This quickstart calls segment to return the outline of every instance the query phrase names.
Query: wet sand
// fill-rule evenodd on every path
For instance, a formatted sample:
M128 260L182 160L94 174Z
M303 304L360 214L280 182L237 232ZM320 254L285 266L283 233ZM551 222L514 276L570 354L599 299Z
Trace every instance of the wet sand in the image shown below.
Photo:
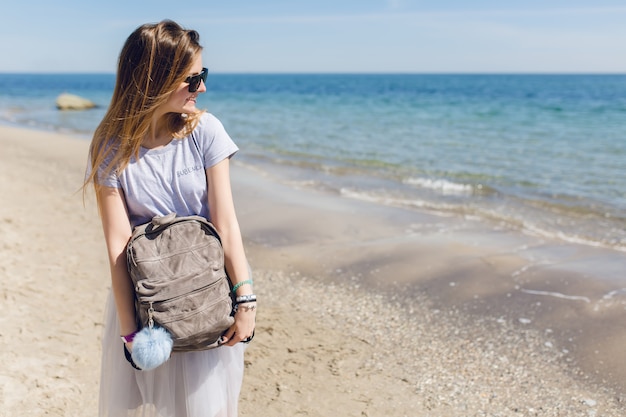
M246 375L240 404L241 416L305 415L310 416L620 416L625 414L626 365L622 359L626 338L624 327L626 294L620 280L626 265L623 253L546 240L496 228L477 221L377 205L312 190L298 188L255 167L243 165L235 158L232 171L237 208L260 302L257 336L246 353ZM96 416L103 307L109 284L105 249L92 195L83 206L79 188L83 176L88 142L73 137L0 126L0 268L2 313L0 317L0 415Z

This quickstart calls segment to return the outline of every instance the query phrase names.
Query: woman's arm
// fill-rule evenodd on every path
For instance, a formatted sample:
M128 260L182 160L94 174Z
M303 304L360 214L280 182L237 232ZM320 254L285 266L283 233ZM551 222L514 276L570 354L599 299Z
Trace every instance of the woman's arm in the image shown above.
M127 335L137 330L137 325L135 316L134 289L127 270L126 255L126 247L132 232L122 189L107 187L102 187L98 192L102 225L108 253L111 275L113 292L118 314L121 335Z
M215 226L220 236L225 254L225 266L233 285L246 280L250 278L239 225L236 215L232 194L230 179L229 160L228 158L206 170L208 185L208 200L211 217L211 221ZM240 309L235 315L235 322L225 335L226 344L233 345L253 335L255 324L256 310ZM249 283L237 287L237 295L251 294L253 289Z

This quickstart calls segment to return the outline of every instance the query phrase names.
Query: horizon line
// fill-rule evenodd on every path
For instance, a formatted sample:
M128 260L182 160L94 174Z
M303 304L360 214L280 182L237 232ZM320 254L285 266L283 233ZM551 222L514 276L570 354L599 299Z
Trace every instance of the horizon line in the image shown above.
M622 71L221 71L211 72L209 69L209 74L216 75L626 75L626 70ZM0 70L0 75L116 75L116 72L106 71L8 71Z

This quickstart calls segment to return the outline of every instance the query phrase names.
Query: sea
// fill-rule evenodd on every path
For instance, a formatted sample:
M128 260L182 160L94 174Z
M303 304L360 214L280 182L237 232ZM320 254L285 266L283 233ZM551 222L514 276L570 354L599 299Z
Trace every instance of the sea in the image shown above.
M508 228L547 238L626 252L626 75L371 74L209 74L206 93L201 95L197 105L216 115L241 149L236 159L270 170L296 186L314 188L349 198L369 200L382 204L482 220L498 228ZM108 106L115 80L114 74L0 74L0 123L71 134L88 141ZM86 111L58 111L55 106L56 97L64 91L93 100L99 107Z

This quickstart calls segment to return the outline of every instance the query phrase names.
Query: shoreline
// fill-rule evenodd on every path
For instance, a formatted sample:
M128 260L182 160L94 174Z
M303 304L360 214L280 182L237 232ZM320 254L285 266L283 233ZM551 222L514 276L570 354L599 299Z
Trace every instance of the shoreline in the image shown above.
M379 205L285 185L268 173L238 162L235 156L232 170L235 201L260 300L257 336L246 353L246 372L240 406L241 415L312 415L316 416L409 415L623 415L626 368L621 359L626 333L622 327L626 295L612 275L625 263L617 254L598 249L549 241L508 231L493 231L476 222ZM0 126L0 191L5 197L0 209L0 246L3 308L0 359L7 366L1 373L0 414L94 415L96 411L102 314L109 283L106 253L92 197L83 209L80 188L89 142L64 135Z
M494 230L484 223L411 210L378 205L308 190L297 190L256 172L242 175L240 170L234 175L235 195L247 195L250 200L262 200L268 189L273 191L264 205L243 213L242 229L248 231L248 238L262 254L277 251L284 260L282 269L305 276L313 276L325 283L347 283L410 305L411 294L421 294L438 310L452 309L479 319L489 318L515 324L522 332L527 328L543 333L554 349L567 352L568 362L576 362L586 375L606 383L621 393L626 393L626 370L620 354L626 335L621 323L626 317L626 289L621 281L626 262L619 251L548 240L507 230ZM262 255L251 260L268 269L273 268ZM298 236L280 223L297 224ZM271 202L272 197L283 204L284 210L277 210ZM324 211L333 213L316 222L316 214ZM254 211L256 218L263 218L266 224L256 220L246 223ZM245 197L239 206L248 207ZM285 212L295 213L285 218Z

